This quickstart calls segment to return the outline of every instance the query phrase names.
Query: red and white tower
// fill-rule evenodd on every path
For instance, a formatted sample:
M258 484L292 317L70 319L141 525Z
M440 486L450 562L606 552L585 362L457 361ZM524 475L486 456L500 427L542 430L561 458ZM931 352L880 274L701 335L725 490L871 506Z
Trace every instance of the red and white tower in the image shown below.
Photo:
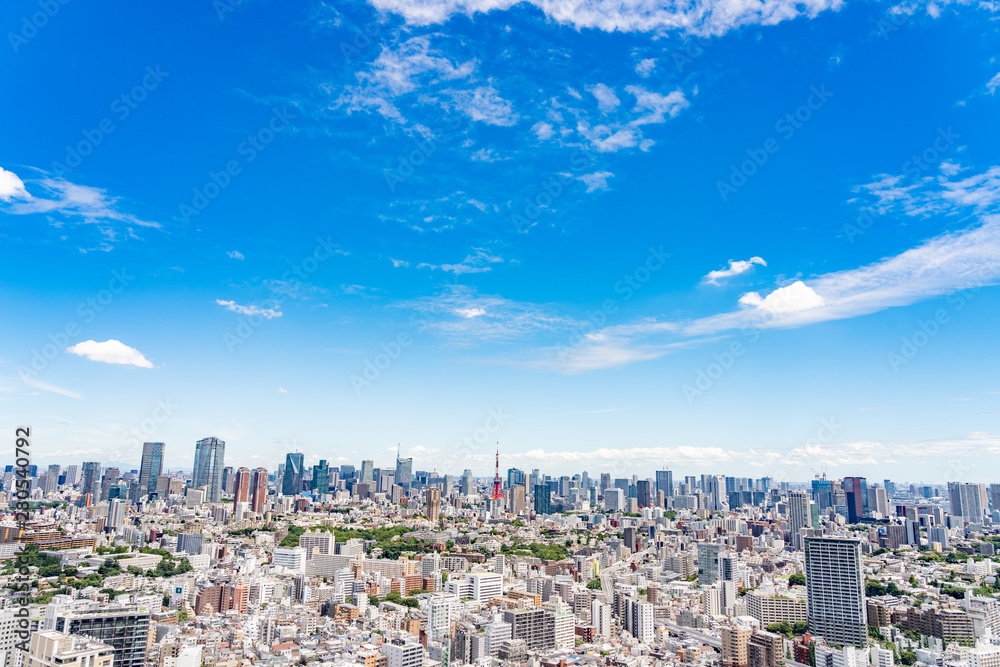
M493 485L493 490L491 495L491 499L496 500L502 500L503 496L502 483L499 472L499 451L497 448L496 459L496 470Z

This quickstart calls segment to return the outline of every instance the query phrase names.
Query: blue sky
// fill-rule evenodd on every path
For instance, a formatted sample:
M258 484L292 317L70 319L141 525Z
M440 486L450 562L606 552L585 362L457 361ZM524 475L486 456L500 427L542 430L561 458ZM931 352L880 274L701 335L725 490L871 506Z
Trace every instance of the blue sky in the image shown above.
M37 462L137 462L141 440L165 440L168 466L190 468L195 440L213 434L228 441L227 464L275 466L289 450L338 463L390 465L398 442L419 469L489 473L497 440L504 468L649 474L656 467L805 481L818 471L939 484L958 479L996 482L1000 404L996 334L1000 310L1000 133L1000 64L995 6L984 2L633 3L442 0L325 3L221 0L164 14L142 6L99 8L55 1L5 3L0 67L5 133L0 159L0 421L34 426Z

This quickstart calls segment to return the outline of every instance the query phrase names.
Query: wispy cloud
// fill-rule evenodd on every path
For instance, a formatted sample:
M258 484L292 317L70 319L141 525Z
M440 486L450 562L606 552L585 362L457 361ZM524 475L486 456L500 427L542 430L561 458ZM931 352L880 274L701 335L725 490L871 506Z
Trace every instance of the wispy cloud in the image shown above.
M4 212L11 215L47 215L52 225L59 226L72 222L93 225L98 228L103 237L100 247L109 251L120 232L133 236L136 228L161 228L160 223L145 220L123 211L121 198L109 195L104 189L76 184L61 178L45 177L24 181L12 172L0 169L0 201ZM35 192L29 191L29 185Z
M422 263L418 264L417 268L425 268L453 273L457 275L473 273L482 273L492 271L492 264L503 263L503 258L496 255L484 248L474 248L472 252L461 262L456 264L443 264L437 265L429 263Z
M227 256L232 259L239 260L244 260L245 256L238 250L234 250L227 252Z
M710 271L703 279L706 282L715 285L719 284L720 281L730 277L742 274L750 270L755 265L767 266L766 261L757 255L747 260L729 260L728 264L728 268L719 270Z
M475 288L462 285L449 285L436 295L402 302L396 306L422 313L429 329L448 336L459 344L471 344L486 340L512 339L540 332L559 330L575 324L572 319L558 314L555 308L539 304L512 301L497 295L480 294Z
M681 3L671 2L658 4L613 2L608 0L584 3L556 3L539 0L464 0L369 0L378 10L399 13L408 23L419 25L443 23L456 14L472 16L478 13L506 10L517 4L532 4L554 21L570 25L578 29L592 28L609 32L649 32L675 30L682 33L698 35L720 35L745 25L772 25L801 16L813 17L823 11L840 9L842 0L809 0L805 3L792 0L767 0L757 3L734 4L721 2Z
M262 308L255 305L241 305L231 300L226 300L216 299L215 303L223 307L227 310L243 315L250 316L258 316L267 319L272 319L284 316L279 307L271 308Z
M612 367L660 357L672 351L677 343L701 339L740 329L794 328L827 321L858 317L893 307L905 306L927 299L1000 282L1000 216L987 216L983 222L959 231L942 234L899 254L861 267L824 274L812 279L798 280L764 294L753 292L740 296L738 309L694 320L649 319L602 329L587 336L583 344L573 352L573 357L580 360L577 367L564 366L570 370Z

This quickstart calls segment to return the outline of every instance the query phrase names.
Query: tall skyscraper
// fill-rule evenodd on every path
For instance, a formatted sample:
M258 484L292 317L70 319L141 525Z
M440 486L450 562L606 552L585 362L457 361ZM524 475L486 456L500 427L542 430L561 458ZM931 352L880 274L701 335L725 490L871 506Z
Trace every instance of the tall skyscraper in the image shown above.
M546 484L537 484L534 490L534 510L537 515L551 514L551 488Z
M985 484L953 482L949 482L948 487L951 510L951 514L957 517L961 517L965 523L979 524L983 522L984 513L988 506L988 496Z
M247 503L249 507L252 473L247 467L240 467L235 474L234 491L234 512L239 503Z
M792 491L788 493L789 516L789 528L792 544L795 549L802 549L802 540L801 529L811 526L810 499L806 491Z
M668 470L662 470L660 471L656 471L656 487L657 491L662 491L666 497L674 496L673 483L673 478L672 471Z
M856 523L866 516L867 505L868 503L867 482L865 478L861 477L847 477L843 479L843 487L846 498L848 513L848 520L852 523Z
M637 480L636 487L636 495L639 507L644 508L653 507L654 501L652 491L652 487L649 480Z
M397 450L397 455L395 473L395 483L407 491L412 483L412 458L401 458Z
M361 464L360 475L360 482L362 483L371 484L374 480L374 466L372 460L363 460Z
M161 475L163 470L163 460L165 445L161 442L145 442L143 446L139 479L139 492L143 500L156 491L156 478Z
M329 472L329 467L327 461L321 459L318 464L313 466L312 488L314 496L319 495L324 495L329 494L330 481Z
M827 537L809 537L804 540L808 619L810 632L825 638L828 642L841 645L852 645L859 648L866 647L867 633L860 541Z
M222 495L222 471L224 467L225 442L216 437L208 437L197 441L195 454L192 485L196 489L205 487L206 491L205 502L220 502Z
M110 490L113 485L117 484L120 477L120 470L116 467L109 467L104 470L101 481L100 500L105 501L109 499Z
M224 493L230 493L232 489L232 485L234 480L234 468L230 466L223 467L221 485Z
M465 469L462 476L460 490L461 495L468 496L472 494L474 488L472 471L469 469Z
M281 485L282 494L286 496L293 496L301 494L303 487L304 469L303 471L304 457L303 453L291 452L286 455L285 463Z
M720 576L720 556L722 549L722 544L702 542L697 544L698 562L698 582L700 587L710 586L718 580Z
M61 467L57 464L53 465L49 465L45 477L45 485L43 491L46 494L55 492L57 490Z
M82 492L84 495L89 494L92 496L92 502L96 503L100 498L100 476L101 464L98 462L83 462L83 475Z
M251 511L259 514L263 513L267 499L268 489L267 485L268 479L268 474L265 468L259 467L252 472L251 483L251 490L250 507Z
M440 490L436 487L428 487L425 491L425 496L427 516L428 520L435 523L440 518L441 506L441 495Z

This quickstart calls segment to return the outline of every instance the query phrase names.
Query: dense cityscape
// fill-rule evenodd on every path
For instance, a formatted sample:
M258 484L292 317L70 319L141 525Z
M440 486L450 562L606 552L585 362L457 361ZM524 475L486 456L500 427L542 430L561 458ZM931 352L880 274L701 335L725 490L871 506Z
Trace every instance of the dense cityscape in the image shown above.
M323 460L307 466L302 453L290 452L276 471L227 465L224 441L210 436L195 443L194 470L167 472L168 448L163 442L145 442L138 469L125 470L92 461L30 470L29 517L19 524L4 514L0 553L7 563L2 582L9 587L16 570L28 575L27 607L6 603L0 613L1 667L205 667L356 665L368 667L437 667L451 665L605 666L687 665L733 667L890 667L896 664L959 667L994 667L1000 663L1000 586L995 575L1000 539L1000 485L952 481L942 487L815 475L809 484L708 474L675 476L672 470L657 470L652 478L597 472L558 477L508 466L501 475L499 451L493 478L427 472L398 454L393 468L376 468L371 460L336 467ZM5 497L11 496L16 470L10 465L4 474Z

